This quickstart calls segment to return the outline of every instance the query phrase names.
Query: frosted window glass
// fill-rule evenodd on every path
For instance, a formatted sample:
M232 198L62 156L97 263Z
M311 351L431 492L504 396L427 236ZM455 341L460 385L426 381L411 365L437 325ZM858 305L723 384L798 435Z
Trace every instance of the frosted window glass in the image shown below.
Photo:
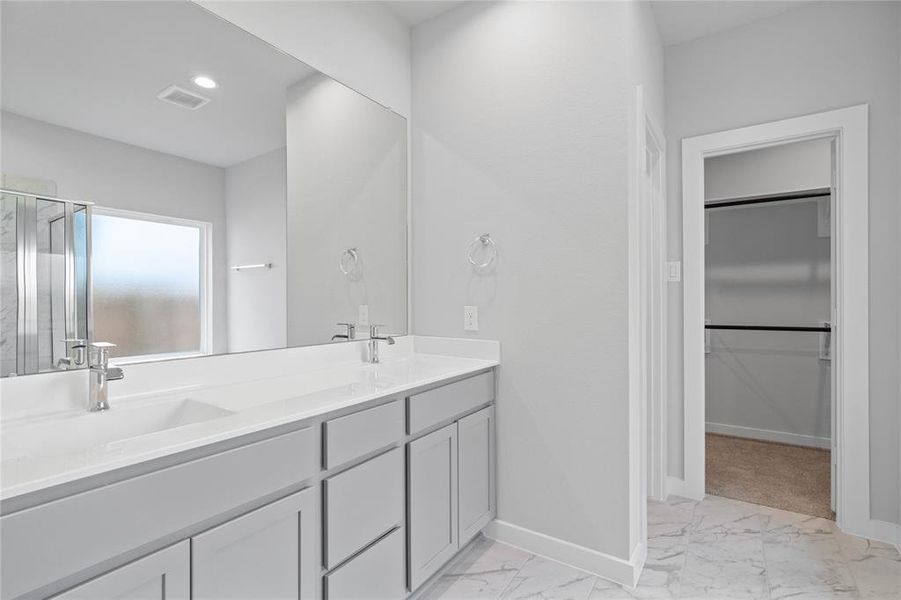
M94 215L92 220L93 252L92 262L94 321L94 339L118 344L113 356L132 357L155 355L200 353L202 349L203 302L201 298L202 256L202 228L198 226L166 223L120 216Z

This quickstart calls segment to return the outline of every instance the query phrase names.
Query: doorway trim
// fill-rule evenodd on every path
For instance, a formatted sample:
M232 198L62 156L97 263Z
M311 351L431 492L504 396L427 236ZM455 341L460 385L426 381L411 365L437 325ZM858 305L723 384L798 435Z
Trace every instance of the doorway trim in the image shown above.
M638 106L639 117L638 160L640 167L640 182L641 206L648 212L640 214L641 222L639 240L640 280L648 289L642 289L641 346L641 364L648 366L648 373L642 373L642 393L645 412L643 416L647 429L643 449L648 454L645 463L647 484L646 496L656 500L665 500L667 493L667 289L665 270L667 247L666 220L666 141L661 129L648 112L640 94Z
M842 530L867 536L872 529L870 514L869 442L868 189L868 104L682 139L683 310L684 406L684 477L680 492L696 499L703 499L705 491L705 388L704 337L705 301L704 203L704 160L710 157L822 138L835 140L835 167L833 203L835 274L832 303L835 424L836 438L836 508L838 524Z
M630 111L627 219L628 231L628 350L629 464L629 550L635 586L647 554L647 500L649 493L664 497L666 488L658 485L665 476L665 458L656 461L658 448L665 440L665 421L659 421L659 411L665 410L665 320L665 302L663 276L665 260L665 143L662 133L649 108L644 86L638 84L634 89L634 103Z

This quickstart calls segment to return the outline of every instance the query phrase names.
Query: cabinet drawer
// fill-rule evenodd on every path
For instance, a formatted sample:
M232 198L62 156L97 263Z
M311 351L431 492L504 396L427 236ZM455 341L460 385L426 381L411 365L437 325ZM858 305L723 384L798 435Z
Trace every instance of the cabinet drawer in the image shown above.
M404 545L403 530L398 528L367 550L334 572L325 576L325 600L396 600L405 596L404 579Z
M404 414L402 401L395 401L380 406L328 421L323 424L324 448L323 466L327 469L332 468L396 442L404 437Z
M11 598L57 581L151 542L176 533L232 509L300 482L318 472L319 460L317 429L306 428L67 497L4 516L0 520L0 598Z
M404 511L404 471L403 448L396 448L325 481L325 564L326 568L332 568L388 531L402 523Z
M440 422L447 420L492 401L495 394L494 372L488 372L409 397L409 423L408 430L410 434L414 434Z

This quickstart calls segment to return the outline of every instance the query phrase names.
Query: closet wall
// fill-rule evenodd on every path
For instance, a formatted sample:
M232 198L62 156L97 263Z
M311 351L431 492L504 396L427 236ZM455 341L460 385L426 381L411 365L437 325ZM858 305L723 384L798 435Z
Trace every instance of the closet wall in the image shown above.
M708 210L706 261L706 317L716 324L815 326L830 318L830 242L827 219L818 214L818 200L792 201ZM708 432L828 448L830 437L830 361L819 358L820 333L710 330L706 369L706 415ZM708 159L705 164L705 186L708 201L830 187L831 149L828 141L820 140Z
M669 260L682 260L681 203L682 171L680 144L683 138L866 103L869 110L869 310L870 384L869 391L871 512L874 519L901 525L901 448L898 435L901 412L899 401L899 316L899 258L897 239L901 238L899 215L899 152L901 148L901 87L899 81L901 2L804 2L797 8L723 32L666 48L666 76L667 200ZM668 444L669 476L683 477L683 443L682 284L670 282L668 301Z

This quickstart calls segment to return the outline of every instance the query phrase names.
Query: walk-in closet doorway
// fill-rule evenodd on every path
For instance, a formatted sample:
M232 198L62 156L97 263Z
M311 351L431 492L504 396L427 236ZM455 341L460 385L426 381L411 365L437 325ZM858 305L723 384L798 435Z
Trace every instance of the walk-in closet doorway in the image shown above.
M705 158L705 493L828 519L834 519L831 465L832 385L831 352L832 263L831 222L833 139L823 138Z
M708 417L706 404L709 360L707 340L715 335L781 335L791 355L789 336L812 336L818 363L810 372L817 378L828 372L828 432L834 487L831 502L841 529L866 536L873 527L869 512L868 252L867 106L849 108L684 139L682 145L683 191L683 309L684 419L683 423L684 477L671 479L667 491L700 499L705 495ZM769 301L772 316L783 320L764 322L762 313L752 314L750 300L726 305L723 300L736 298L738 286L724 286L727 293L715 299L720 314L710 315L707 310L707 266L706 262L708 213L727 211L740 206L707 208L707 199L748 203L744 207L782 204L800 213L794 217L804 219L802 207L814 205L818 232L828 222L831 272L812 287L832 286L828 302L826 319L812 312L775 314L778 302ZM819 142L830 146L830 185L801 186L791 192L812 197L780 198L775 192L720 198L708 195L704 172L710 159L800 143ZM805 434L822 445L822 427ZM746 276L760 276L762 265L749 266ZM767 369L781 368L770 356ZM730 338L732 345L749 343ZM829 197L827 208L823 208L822 197ZM792 323L788 318L810 316ZM804 303L799 302L793 310L800 311ZM820 349L830 355L820 359ZM767 329L749 329L754 324ZM780 276L789 277L787 268ZM736 372L725 375L735 379ZM826 368L819 361L830 363Z

